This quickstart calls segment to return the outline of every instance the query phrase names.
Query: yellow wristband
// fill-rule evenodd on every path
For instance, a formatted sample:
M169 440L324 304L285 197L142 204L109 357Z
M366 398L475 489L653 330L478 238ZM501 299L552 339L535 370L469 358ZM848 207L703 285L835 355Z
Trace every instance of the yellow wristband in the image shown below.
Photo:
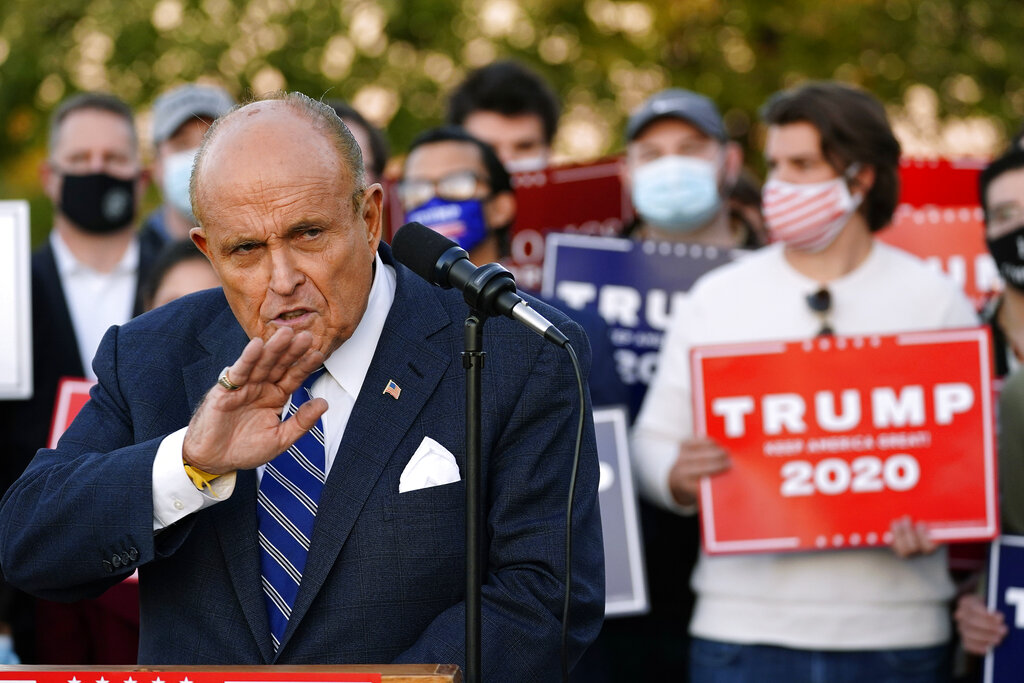
M183 465L186 473L198 490L209 489L211 495L216 496L210 483L212 481L220 476L219 474L211 474L201 470L183 461Z

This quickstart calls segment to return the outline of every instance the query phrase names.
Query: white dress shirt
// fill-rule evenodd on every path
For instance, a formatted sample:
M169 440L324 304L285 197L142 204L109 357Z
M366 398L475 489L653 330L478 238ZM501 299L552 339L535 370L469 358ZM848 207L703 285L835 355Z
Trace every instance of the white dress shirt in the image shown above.
M96 379L91 363L102 337L111 326L123 324L132 318L136 295L140 247L137 239L133 239L120 260L110 273L101 273L78 261L55 229L49 234L57 269L73 327L85 375L91 379Z
M314 398L324 398L330 407L321 419L325 434L326 473L330 471L354 405L375 352L395 295L396 281L393 267L384 265L378 254L376 258L376 273L368 298L367 308L353 335L325 360L326 372L312 384L311 391ZM153 466L153 494L154 530L162 529L192 513L226 499L233 493L236 476L233 472L219 477L211 482L213 494L197 489L183 468L182 448L187 426L165 437L158 450ZM264 467L260 466L256 473L261 477Z

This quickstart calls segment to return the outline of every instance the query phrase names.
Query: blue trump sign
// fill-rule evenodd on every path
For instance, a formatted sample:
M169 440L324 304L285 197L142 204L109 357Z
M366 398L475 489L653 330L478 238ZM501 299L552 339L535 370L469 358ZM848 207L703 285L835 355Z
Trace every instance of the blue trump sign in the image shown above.
M623 382L629 388L631 413L635 415L654 373L661 340L677 302L700 276L733 259L733 250L698 245L661 242L640 242L626 239L554 233L547 237L543 279L543 296L561 299L572 308L594 310L609 324L617 369Z
M1008 632L1004 640L985 657L984 679L986 683L995 683L1021 680L1024 669L1024 536L1003 535L995 540L992 545L990 557L988 608L1003 613Z

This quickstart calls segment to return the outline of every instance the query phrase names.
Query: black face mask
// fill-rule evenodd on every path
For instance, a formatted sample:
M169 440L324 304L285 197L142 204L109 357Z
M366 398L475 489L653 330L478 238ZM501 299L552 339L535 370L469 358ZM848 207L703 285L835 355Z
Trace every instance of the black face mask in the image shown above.
M1024 293L1024 224L995 239L986 239L987 245L997 265L1000 274L1007 284Z
M77 175L65 174L63 178L60 205L61 212L72 222L86 231L95 234L103 234L115 232L128 226L133 222L135 215L135 178L124 180L105 174L98 174Z

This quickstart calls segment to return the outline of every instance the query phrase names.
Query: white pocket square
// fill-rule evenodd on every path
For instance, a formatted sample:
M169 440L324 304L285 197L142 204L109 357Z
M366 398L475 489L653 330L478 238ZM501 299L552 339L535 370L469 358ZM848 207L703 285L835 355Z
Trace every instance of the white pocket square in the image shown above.
M399 493L417 490L461 481L461 477L458 465L453 454L438 442L429 437L425 437L413 455L400 476Z

